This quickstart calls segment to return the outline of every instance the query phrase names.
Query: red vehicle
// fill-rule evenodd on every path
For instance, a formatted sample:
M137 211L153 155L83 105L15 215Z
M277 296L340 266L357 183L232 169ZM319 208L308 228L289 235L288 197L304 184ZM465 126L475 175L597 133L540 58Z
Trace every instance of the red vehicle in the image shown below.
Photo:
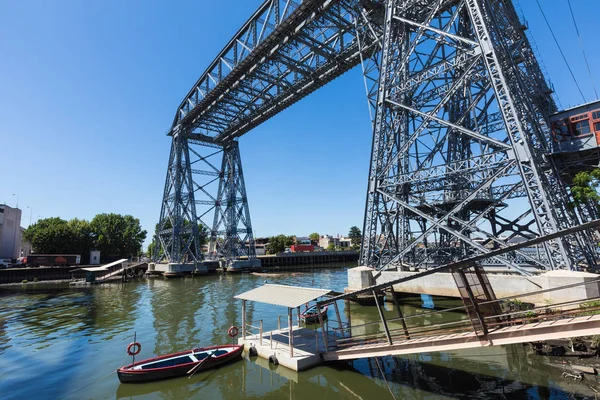
M290 246L291 252L295 253L300 252L312 252L314 251L314 247L311 243L311 245L303 244L296 244Z
M22 258L21 262L23 265L36 267L43 266L70 266L79 265L81 261L81 255L55 254L28 254L27 256Z

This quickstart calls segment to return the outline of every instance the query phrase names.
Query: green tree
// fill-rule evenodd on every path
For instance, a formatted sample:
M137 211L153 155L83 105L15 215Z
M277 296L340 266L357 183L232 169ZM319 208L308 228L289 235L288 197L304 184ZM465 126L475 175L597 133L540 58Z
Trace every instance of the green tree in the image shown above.
M328 251L334 251L336 250L336 246L335 246L334 242L330 242L327 248L325 249Z
M361 231L358 227L354 226L353 225L350 229L348 236L351 240L352 245L360 245L362 239L362 235Z
M591 203L600 208L600 195L598 191L600 184L600 168L589 171L582 171L576 174L571 187L571 191L573 198L575 204L582 204Z
M68 248L69 253L82 255L82 260L88 260L89 256L89 251L94 248L94 235L91 228L90 222L86 220L81 220L76 218L69 221L67 224L71 239L71 244Z
M318 244L320 237L319 233L314 232L316 233L311 233L309 236L310 240L315 243Z
M117 256L123 258L127 258L139 255L142 249L142 244L146 237L147 232L142 229L138 219L129 215L123 216L119 214L109 213L111 214L99 214L94 217L90 224L93 233L95 237L95 247L100 250L103 257L112 256Z
M69 229L67 221L57 217L42 219L31 225L25 230L24 235L25 240L29 242L36 253L57 254L64 254L68 252L72 236Z
M288 236L281 234L270 238L268 243L266 246L266 251L270 254L275 254L283 252L285 248L291 246L295 241L295 236Z

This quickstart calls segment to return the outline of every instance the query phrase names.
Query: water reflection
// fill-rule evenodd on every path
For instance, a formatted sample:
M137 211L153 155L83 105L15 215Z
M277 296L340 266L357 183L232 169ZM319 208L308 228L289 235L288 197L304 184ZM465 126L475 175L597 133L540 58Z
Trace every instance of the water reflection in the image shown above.
M0 290L1 301L7 306L0 308L0 398L111 398L143 398L171 400L202 397L231 399L246 398L289 399L345 398L354 399L391 398L387 383L397 399L482 398L528 398L537 399L594 397L586 383L562 379L560 369L546 365L546 359L528 354L522 346L496 347L402 357L381 357L379 365L372 359L323 366L297 373L280 366L275 368L262 359L256 358L237 362L215 370L198 373L192 377L139 385L121 384L113 373L116 368L131 360L126 358L125 348L136 331L143 348L139 357L144 358L199 346L229 342L227 328L241 323L241 302L233 299L234 295L262 285L266 278L249 275L229 275L173 280L153 279L82 289L64 287L30 292ZM342 291L346 283L346 270L340 269L269 277L269 283L319 287ZM402 311L405 316L417 315L428 324L464 319L463 313L447 313L442 317L422 308L419 296L402 298ZM266 330L276 328L278 315L285 314L285 309L258 303L248 303L247 320L255 325L262 319ZM376 308L352 304L349 311L353 326L379 320ZM457 305L456 300L435 299L436 308L450 308ZM356 329L353 334L372 333L378 329L377 324ZM385 303L386 318L393 318L398 314L391 303ZM347 316L347 307L340 303L340 313ZM390 328L401 328L392 323Z

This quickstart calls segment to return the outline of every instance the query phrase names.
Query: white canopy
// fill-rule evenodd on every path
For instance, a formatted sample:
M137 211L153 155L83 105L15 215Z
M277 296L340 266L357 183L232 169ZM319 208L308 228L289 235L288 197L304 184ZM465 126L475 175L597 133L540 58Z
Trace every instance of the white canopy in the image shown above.
M292 308L296 308L320 297L329 294L332 290L282 285L272 284L265 284L265 285L235 296L236 299L247 300Z

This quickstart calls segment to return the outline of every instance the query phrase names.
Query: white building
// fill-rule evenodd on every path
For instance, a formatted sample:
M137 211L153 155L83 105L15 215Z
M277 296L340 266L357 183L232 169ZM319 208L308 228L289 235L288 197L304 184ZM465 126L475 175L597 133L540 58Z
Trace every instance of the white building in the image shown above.
M319 242L319 246L326 249L332 244L337 248L347 249L351 247L351 239L344 237L334 237L329 235L325 235L320 237Z
M0 259L16 259L20 256L21 246L21 215L22 213L20 209L10 207L4 204L0 204Z

